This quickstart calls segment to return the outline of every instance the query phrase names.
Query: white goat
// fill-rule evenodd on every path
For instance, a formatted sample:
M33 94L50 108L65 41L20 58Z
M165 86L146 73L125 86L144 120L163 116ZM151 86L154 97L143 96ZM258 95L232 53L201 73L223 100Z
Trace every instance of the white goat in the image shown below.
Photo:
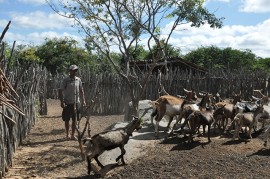
M242 126L250 128L248 130L248 135L250 139L252 138L251 133L251 129L252 131L253 127L257 125L257 122L256 117L258 114L263 112L263 105L258 105L256 110L254 112L238 113L234 118L233 122L235 122L235 126L236 128L234 132L233 140L235 140L236 137L238 137L238 139L241 139L239 135L239 131L244 127Z

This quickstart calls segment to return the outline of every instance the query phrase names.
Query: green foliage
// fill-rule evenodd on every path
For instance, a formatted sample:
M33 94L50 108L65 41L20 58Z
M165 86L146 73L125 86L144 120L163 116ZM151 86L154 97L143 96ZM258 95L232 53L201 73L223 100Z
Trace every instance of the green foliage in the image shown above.
M43 66L44 66L53 74L66 72L68 70L68 66L72 64L76 64L80 66L83 66L88 64L90 60L89 54L83 49L76 46L77 42L74 40L66 38L60 39L55 38L53 39L46 39L44 43L40 46L37 49L37 54L41 60Z
M19 50L18 59L19 63L22 64L37 63L41 62L40 61L40 59L36 54L36 48L32 47L24 49L20 51Z
M177 3L176 1L170 1L173 3L177 4L176 8L172 11L171 15L174 16L176 16L179 20L181 22L185 21L186 22L190 22L191 24L191 26L198 27L205 24L209 24L211 28L221 28L223 24L222 21L225 19L223 18L217 18L214 14L210 13L207 9L203 7L203 0L184 0Z
M13 49L13 52L11 57L10 58L12 48L6 44L5 46L6 58L9 58L8 64L8 68L10 69L15 68L18 66L25 67L29 66L32 64L38 64L40 63L40 59L36 54L36 48L35 46L19 45Z
M147 53L144 59L162 59L166 57L170 57L181 56L181 50L174 47L172 46L174 45L169 44L165 45L165 41L164 39L160 41L160 45L158 46L157 44L153 46L152 50L147 52ZM165 50L160 50L160 48L162 48Z
M259 60L258 58L256 65L255 64L255 69L259 69L264 70L268 72L270 72L270 58L264 58L266 59L261 58Z
M102 73L115 73L115 71L113 67L107 58L107 57L101 54L95 54L91 55L91 56L87 66L84 65L82 68L86 68L93 72L97 74ZM111 56L111 57L115 62L116 63L120 63L121 59L120 54L116 53L112 53Z
M185 55L185 59L194 63L200 66L211 69L218 69L216 68L225 69L225 68L232 69L238 69L242 68L251 69L255 68L257 63L258 59L255 54L254 54L249 50L239 50L230 48L230 47L223 49L213 46L209 46L211 47L202 47L195 50Z

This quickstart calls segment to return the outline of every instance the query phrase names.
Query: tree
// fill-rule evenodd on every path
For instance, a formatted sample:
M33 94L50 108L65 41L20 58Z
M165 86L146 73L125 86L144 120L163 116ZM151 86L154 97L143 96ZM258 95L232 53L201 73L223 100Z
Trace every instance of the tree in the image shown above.
M89 1L83 0L71 0L66 3L61 1L55 4L53 0L46 0L54 11L61 15L75 20L76 24L80 26L87 36L86 38L92 50L97 50L103 54L112 64L117 72L127 83L130 89L129 91L133 106L133 114L138 115L138 104L143 95L151 75L151 72L155 66L151 67L149 72L141 80L133 69L131 71L130 62L134 60L134 55L143 40L147 49L153 54L153 45L156 45L157 50L161 52L163 57L167 56L166 54L169 40L178 26L188 23L195 28L205 24L209 24L211 28L221 28L223 18L218 18L207 10L203 5L204 0L105 0L93 0ZM124 68L118 65L112 58L111 54L117 50L124 60ZM169 21L172 25L167 30L165 35L162 34L162 30ZM154 64L160 59L153 55L152 58ZM135 93L134 87L138 87L140 91L139 94ZM160 42L164 39L164 45Z
M160 42L160 45L163 47L165 47L165 45L166 45L166 50L165 53L163 53L159 50L159 46L157 45L153 45L152 50L148 52L146 57L144 58L148 59L152 59L153 57L159 59L163 59L167 57L171 57L180 56L181 52L181 50L174 47L170 44L166 44L165 44L165 40L163 38Z
M270 58L262 58L258 59L258 60L255 67L257 69L266 70L264 71L270 72Z
M36 54L36 47L27 47L19 46L18 57L17 56L19 64L21 65L32 64L30 63L36 64L40 63L40 59Z
M255 66L257 62L257 58L255 54L254 54L249 50L239 50L230 48L230 47L223 49L213 46L209 46L211 47L201 47L185 55L185 59L193 63L206 68L215 69L238 69L243 68L250 69L255 68Z
M84 49L76 47L77 42L74 40L66 38L55 38L53 39L46 39L44 43L38 47L36 53L39 58L40 58L41 62L41 64L47 68L53 75L57 73L66 72L69 65L74 64L85 66L88 62L90 58L89 59L89 55Z

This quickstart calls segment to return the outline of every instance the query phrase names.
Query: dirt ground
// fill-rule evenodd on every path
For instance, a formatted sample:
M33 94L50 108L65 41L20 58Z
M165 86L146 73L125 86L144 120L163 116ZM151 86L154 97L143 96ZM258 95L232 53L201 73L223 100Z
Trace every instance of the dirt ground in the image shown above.
M254 134L252 140L237 140L232 143L232 134L227 134L222 136L211 134L212 143L207 143L207 137L195 137L193 144L187 143L187 139L181 136L169 138L168 140L158 139L146 149L145 153L138 158L128 161L127 165L114 167L104 178L136 178L197 178L270 178L270 149L263 147L263 142L258 135ZM87 176L86 162L81 160L77 141L65 139L65 135L64 126L60 116L61 112L59 101L53 100L48 100L48 115L39 118L28 136L24 141L22 146L18 147L13 160L13 167L9 171L4 178L9 179L36 178L95 178L93 171L90 176ZM104 130L108 127L116 122L123 122L124 115L114 115L112 116L94 116L90 118L91 126L91 134L93 135Z

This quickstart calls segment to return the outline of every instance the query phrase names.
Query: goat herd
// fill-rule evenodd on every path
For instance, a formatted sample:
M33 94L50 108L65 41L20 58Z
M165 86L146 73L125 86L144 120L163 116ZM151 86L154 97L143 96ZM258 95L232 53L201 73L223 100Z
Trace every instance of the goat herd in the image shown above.
M159 133L158 129L159 127L159 123L164 116L167 116L169 120L166 131L168 131L173 118L176 116L176 121L171 130L169 136L173 133L177 124L181 123L181 128L180 132L184 134L189 133L189 142L191 142L195 133L200 133L200 127L203 126L203 133L205 133L205 127L208 126L208 142L211 142L210 135L211 126L215 132L218 129L222 131L234 129L233 141L237 136L240 140L239 131L242 130L243 126L248 133L248 137L252 139L251 133L253 129L256 130L258 125L258 121L263 122L262 126L264 127L265 123L269 118L270 108L268 105L268 97L263 95L260 90L254 90L254 95L250 101L242 101L240 94L232 94L232 100L223 101L218 94L214 95L207 93L199 93L202 99L197 103L197 96L195 91L191 90L191 91L184 89L186 93L186 97L178 97L167 95L161 96L158 100L150 102L155 109L151 115L151 122L154 126L153 122L154 116L156 121L155 128L155 134L158 138ZM267 145L267 139L269 131L267 128L265 138L265 145ZM185 122L181 122L183 118ZM230 126L229 124L230 119Z
M241 139L239 135L240 131L248 133L248 138L252 138L251 134L253 130L258 130L257 126L260 121L262 127L265 127L265 121L269 120L270 107L268 104L268 97L262 94L261 90L255 90L251 100L249 101L245 101L241 100L240 94L233 94L231 100L221 100L220 96L207 93L198 93L201 97L199 102L195 90L188 90L184 89L186 95L182 97L178 96L165 95L161 96L155 101L151 101L150 103L153 107L153 111L151 115L151 122L155 127L155 136L159 137L159 123L164 116L168 117L169 121L166 130L168 133L172 121L176 117L176 121L169 132L169 136L172 135L176 128L176 125L180 124L180 132L184 135L188 134L188 141L192 142L195 134L200 132L201 125L204 133L207 125L208 138L208 142L211 142L210 135L210 130L223 132L234 129L233 141L236 138ZM128 141L134 130L137 130L141 128L142 120L135 116L133 116L133 120L124 128L97 134L85 140L86 141L85 145L86 151L81 150L83 156L86 156L88 165L88 175L91 171L91 161L93 157L101 168L105 167L100 162L98 158L104 151L113 149L119 147L121 150L121 155L117 157L116 161L121 160L124 165L125 163L123 156L126 152L124 146ZM264 134L265 147L267 144L268 134L270 131L270 127L267 127Z

